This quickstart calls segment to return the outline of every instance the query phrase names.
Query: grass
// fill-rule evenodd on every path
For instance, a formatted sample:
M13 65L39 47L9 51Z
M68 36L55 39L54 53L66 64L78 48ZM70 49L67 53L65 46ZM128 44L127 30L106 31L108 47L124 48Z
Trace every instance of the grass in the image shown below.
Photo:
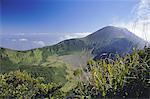
M9 93L9 89L13 89L11 91L13 96L11 97L22 97L22 93L26 92L27 97L29 96L30 98L34 96L41 98L51 98L49 97L58 98L68 98L66 97L75 98L75 97L82 98L147 98L149 97L150 79L150 48L146 48L143 50L133 50L133 53L121 57L117 55L112 59L106 57L105 59L100 59L96 61L92 60L88 60L86 67L82 68L81 70L78 68L79 69L72 71L68 64L65 64L61 58L53 56L48 57L48 58L45 62L38 64L40 65L34 64L29 65L13 66L17 68L15 68L7 69L9 70L13 69L14 71L15 72L7 73L2 73L0 77L0 91L2 92L1 96L11 96ZM26 88L29 88L29 83L34 84L35 79L41 80L37 82L36 83L36 88L32 86L34 94L32 94L32 91L26 91ZM21 88L20 86L23 88L20 94L18 92L19 89L16 88ZM23 82L25 78L26 80L26 84L25 86L22 82L23 79ZM19 69L21 71L15 71ZM22 84L21 85L18 86L18 84ZM8 64L6 65L10 65L12 64ZM53 84L50 83L55 83ZM17 87L16 86L17 83Z

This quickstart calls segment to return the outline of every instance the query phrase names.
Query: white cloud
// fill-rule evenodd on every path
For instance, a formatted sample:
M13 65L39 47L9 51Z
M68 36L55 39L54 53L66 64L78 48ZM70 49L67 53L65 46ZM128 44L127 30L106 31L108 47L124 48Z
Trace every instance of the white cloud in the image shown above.
M24 36L26 34L24 33L18 33L19 36Z
M22 42L27 42L29 40L25 38L21 38L21 39L18 40Z
M112 25L121 27L125 27L126 28L137 35L138 36L148 41L150 41L150 0L140 0L139 2L134 8L130 14L134 16L135 17L131 20L127 22L123 21L119 19L115 19L113 23L112 24Z
M81 38L86 36L92 33L86 32L82 32L80 33L66 33L68 34L64 33L64 34L61 38L60 36L60 40L63 40L75 38Z
M115 22L111 25L113 25L119 27L125 28L124 27L128 29L130 31L134 33L138 36L146 40L150 41L150 27L149 26L145 26L143 23L139 22L135 23L131 21L132 22L128 22L119 21Z
M139 5L138 3L135 9L135 13L139 21L140 20L146 20L150 19L149 15L150 17L150 0L140 0Z
M25 33L19 32L21 33L0 33L0 35L7 35L20 36L24 36L29 35L33 36L40 35L55 35L57 33L53 34L55 33L38 33L40 32L34 33L35 32L31 33L33 32L29 33L27 33L23 32Z
M11 41L16 42L17 40L16 39L12 39Z
M34 41L32 42L41 46L45 46L45 43L42 41Z

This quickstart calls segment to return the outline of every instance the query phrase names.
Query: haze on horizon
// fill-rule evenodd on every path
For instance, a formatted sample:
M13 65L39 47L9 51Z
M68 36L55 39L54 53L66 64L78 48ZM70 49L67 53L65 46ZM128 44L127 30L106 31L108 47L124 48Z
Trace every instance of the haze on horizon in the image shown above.
M75 1L75 0L71 1L67 0L14 0L1 0L0 6L1 20L0 24L1 30L0 35L1 39L0 46L9 48L22 50L45 46L54 44L62 40L72 38L83 37L87 35L96 31L105 26L112 25L121 27L126 28L133 32L140 37L150 41L150 8L150 0L79 0Z

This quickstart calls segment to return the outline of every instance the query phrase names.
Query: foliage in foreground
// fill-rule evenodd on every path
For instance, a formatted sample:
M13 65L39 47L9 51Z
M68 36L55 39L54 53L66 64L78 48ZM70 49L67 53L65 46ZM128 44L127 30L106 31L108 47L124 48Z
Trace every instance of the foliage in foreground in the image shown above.
M32 98L49 97L53 97L54 93L56 98L58 92L59 93L60 93L59 89L62 87L59 85L55 85L57 84L51 83L45 84L43 83L44 79L40 77L36 78L36 79L30 76L27 72L23 71L24 72L16 71L15 72L5 73L7 74L0 75L0 97L7 98L16 98L14 97L23 98Z
M145 50L137 51L135 49L131 55L127 55L122 58L123 57L118 57L114 60L109 59L111 58L102 59L98 61L89 60L87 70L86 72L88 76L87 81L88 82L80 82L78 86L74 92L76 93L76 95L87 97L91 97L95 98L106 97L110 98L114 97L131 98L135 98L139 97L146 98L150 97L149 94L150 90L150 48L146 48Z
M37 97L42 98L52 98L52 97L56 98L77 97L82 98L80 97L87 98L97 98L104 97L111 98L113 97L136 98L140 97L145 98L149 98L150 80L150 48L145 48L145 50L142 50L138 51L134 50L132 54L121 57L117 56L115 60L111 60L110 58L102 59L98 61L94 61L92 60L88 61L87 68L85 71L76 70L73 75L77 76L72 81L68 81L65 85L60 85L52 83L48 83L46 84L44 83L44 79L40 77L36 78L31 77L29 74L24 71L22 72L18 71L7 73L1 74L0 77L0 97L9 97L13 98L18 97L22 97L33 98ZM87 80L83 80L83 75L79 75L83 73L86 79ZM77 87L74 82L78 82Z

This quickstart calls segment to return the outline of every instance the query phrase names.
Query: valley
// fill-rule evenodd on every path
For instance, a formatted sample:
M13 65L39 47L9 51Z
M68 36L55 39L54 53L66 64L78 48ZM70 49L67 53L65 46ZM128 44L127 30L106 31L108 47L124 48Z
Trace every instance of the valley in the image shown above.
M92 97L111 97L108 92L112 87L120 95L115 97L122 97L122 95L118 92L123 84L125 84L123 81L125 76L132 75L133 70L129 68L132 66L135 70L141 63L144 67L146 72L142 75L147 75L146 78L147 80L149 78L149 74L147 74L149 69L149 62L150 54L149 48L146 48L146 41L136 36L132 33L126 29L112 26L107 26L85 37L65 40L56 44L52 46L46 46L42 48L37 48L29 50L23 51L11 50L13 49L0 48L0 67L1 79L6 79L1 77L5 76L4 75L12 72L13 74L20 73L17 75L25 75L21 73L26 71L27 75L31 75L31 77L36 78L40 77L45 80L41 82L45 84L46 88L50 88L48 86L53 83L61 86L57 86L59 90L55 91L58 95L54 95L48 91L49 89L38 89L41 90L48 90L43 94L38 94L34 97L57 97L55 96L62 97ZM140 62L140 60L146 63L148 67ZM98 88L93 91L87 88ZM115 58L109 57L111 54L115 56ZM149 86L149 84L146 80L146 86ZM100 86L97 82L102 81ZM117 80L115 79L119 79L118 82L113 82ZM80 91L84 92L82 95ZM108 76L108 82L106 81ZM114 78L118 76L120 78ZM53 96L47 96L51 94ZM143 53L140 55L141 51ZM58 91L62 93L57 93ZM103 56L107 56L103 58ZM23 78L19 78L20 80ZM108 63L107 61L108 58ZM0 82L3 83L5 82Z

